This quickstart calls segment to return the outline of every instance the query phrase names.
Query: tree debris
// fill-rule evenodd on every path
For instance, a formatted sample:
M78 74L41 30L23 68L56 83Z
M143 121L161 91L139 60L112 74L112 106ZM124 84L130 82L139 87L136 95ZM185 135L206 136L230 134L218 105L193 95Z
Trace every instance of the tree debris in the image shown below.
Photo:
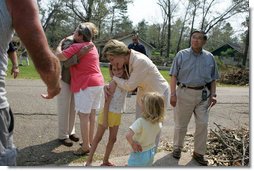
M235 129L235 130L225 128L218 124L214 123L218 129L212 130L210 130L210 132L208 136L207 153L210 165L217 166L248 166L249 164L249 130L246 128Z
M238 129L228 129L217 124L213 123L216 125L216 129L213 130L211 129L208 135L207 146L207 151L206 155L209 162L209 166L249 166L249 129L242 127ZM185 138L185 143L182 152L193 152L194 146L193 148L194 142L192 134L187 134ZM173 150L173 146L171 142L165 141L161 141L161 146L157 149L172 152Z

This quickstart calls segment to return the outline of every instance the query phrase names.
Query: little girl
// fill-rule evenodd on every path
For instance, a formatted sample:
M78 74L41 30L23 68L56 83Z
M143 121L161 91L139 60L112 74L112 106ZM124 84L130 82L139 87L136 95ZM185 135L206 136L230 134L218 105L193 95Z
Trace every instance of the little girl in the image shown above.
M90 166L92 162L95 151L104 134L106 129L109 127L109 137L108 142L104 156L103 162L100 166L113 166L115 165L110 162L109 161L109 157L112 150L115 142L116 142L118 129L121 121L121 115L123 111L123 107L125 102L125 98L127 94L128 93L124 90L118 87L114 81L112 80L110 83L110 91L112 92L113 96L113 97L108 98L105 102L103 111L99 113L98 120L98 126L96 134L92 144L89 156L86 162L85 166ZM125 78L126 80L127 74L124 69L124 67L120 69L117 68L111 65L110 66L110 75L111 77L115 76L121 78Z
M151 166L153 162L155 153L155 143L156 137L160 131L162 127L162 122L164 118L164 100L163 96L155 92L145 93L141 101L142 103L142 117L137 119L129 128L130 128L126 135L126 138L133 150L133 151L130 155L128 162L128 166Z

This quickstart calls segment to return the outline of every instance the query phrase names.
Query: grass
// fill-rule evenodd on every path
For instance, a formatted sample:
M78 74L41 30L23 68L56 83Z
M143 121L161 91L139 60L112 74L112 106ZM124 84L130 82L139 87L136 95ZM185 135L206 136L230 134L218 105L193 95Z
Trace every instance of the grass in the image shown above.
M20 72L17 78L20 79L40 79L40 77L34 66L33 62L30 59L30 65L28 66L20 66L19 68ZM101 71L104 77L105 82L109 82L110 80L109 72L108 71L108 67L101 67ZM12 77L11 72L12 65L10 61L9 60L8 65L7 78L9 79L13 79L13 75ZM161 73L168 82L169 80L169 78L168 71L164 71L160 70Z
M20 79L40 79L40 77L34 66L32 61L30 59L30 65L28 66L19 66L20 72L17 78ZM108 83L110 80L109 72L108 71L108 67L101 67L101 70L104 77L105 82ZM162 75L168 82L170 81L169 72L170 71L164 70L160 70L160 71ZM12 66L11 62L9 60L8 64L7 79L13 79L13 76L12 76L10 71ZM238 85L232 85L224 84L217 82L217 86L220 87L242 87Z
M19 74L17 78L22 79L40 79L40 77L34 66L34 65L32 61L30 61L30 65L28 66L20 66L19 69L20 70ZM12 65L10 60L9 59L8 65L7 78L9 79L13 79L13 75L12 77L11 72Z

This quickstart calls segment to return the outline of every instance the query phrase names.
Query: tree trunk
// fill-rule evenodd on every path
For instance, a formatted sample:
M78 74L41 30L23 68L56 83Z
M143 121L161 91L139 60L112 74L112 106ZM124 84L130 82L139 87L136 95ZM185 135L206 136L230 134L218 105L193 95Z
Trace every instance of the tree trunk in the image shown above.
M192 22L191 27L189 39L189 48L191 45L191 33L192 33L194 29L193 30L195 19L196 14L197 6L195 5L193 12Z
M248 59L248 55L249 49L248 51L249 47L249 26L248 28L246 37L245 48L243 57L242 66L245 67L246 67L247 57Z
M184 18L183 23L180 34L178 41L177 46L176 52L179 52L181 43L182 37L184 30L186 20L189 8L190 8L190 3L189 3L187 8L186 11Z
M115 12L114 14L115 8L116 7L113 7L112 16L111 24L110 33L111 37L113 33L114 23L114 18Z
M167 14L168 20L168 28L167 43L166 57L167 59L169 57L170 49L171 44L170 46L171 34L171 5L170 0L168 0L168 16Z

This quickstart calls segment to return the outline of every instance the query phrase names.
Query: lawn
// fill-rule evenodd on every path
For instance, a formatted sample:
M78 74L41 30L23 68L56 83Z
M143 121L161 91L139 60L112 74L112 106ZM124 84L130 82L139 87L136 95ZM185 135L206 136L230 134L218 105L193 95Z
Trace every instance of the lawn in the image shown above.
M34 66L32 61L30 61L30 65L28 66L19 66L20 72L17 78L22 79L40 79L39 75L36 70ZM103 74L105 81L105 82L109 82L110 78L109 74L108 69L107 67L101 67L101 70ZM13 77L10 72L12 66L10 60L8 64L7 78L9 79L13 79ZM161 73L168 82L169 78L168 71L164 71L160 70Z

